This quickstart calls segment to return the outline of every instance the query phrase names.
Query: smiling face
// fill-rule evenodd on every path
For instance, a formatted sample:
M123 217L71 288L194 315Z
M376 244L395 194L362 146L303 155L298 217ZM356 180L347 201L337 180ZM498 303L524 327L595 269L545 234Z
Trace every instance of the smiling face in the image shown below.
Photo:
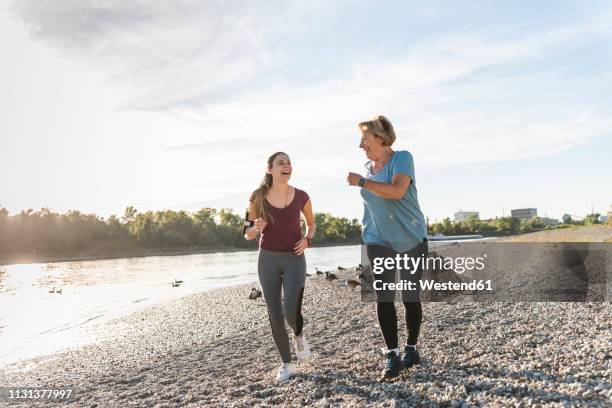
M268 173L272 174L274 180L287 182L290 178L292 173L292 167L291 162L288 156L284 153L280 153L273 159L272 166L268 168Z
M366 156L369 160L373 160L379 158L384 148L382 139L378 137L370 131L362 131L362 136L361 141L359 147L365 151Z

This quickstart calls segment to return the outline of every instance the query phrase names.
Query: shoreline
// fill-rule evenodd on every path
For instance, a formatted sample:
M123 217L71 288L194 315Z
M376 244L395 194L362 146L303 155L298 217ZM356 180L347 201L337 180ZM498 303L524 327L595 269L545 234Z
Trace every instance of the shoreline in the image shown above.
M238 252L255 250L258 248L214 248L180 249L145 249L136 248L132 249L113 250L111 254L109 251L84 251L74 255L62 255L46 254L26 255L22 254L18 255L4 255L0 254L0 266L33 263L53 263L83 261L88 261L123 258L131 258L157 256L174 256L224 252Z
M60 255L46 254L26 255L22 254L18 255L8 255L0 254L0 266L4 266L33 263L52 263L101 260L111 259L144 257L159 256L176 256L215 253L229 253L234 252L257 251L259 247L249 248L223 247L217 248L170 249L148 249L134 248L130 249L114 250L110 253L104 250L86 251L81 252L75 255ZM348 243L319 244L311 248L358 245L361 243L349 242Z
M22 254L14 255L0 254L0 266L33 263L52 263L82 261L90 261L110 259L157 256L175 256L214 253L224 253L248 251L257 251L258 247L248 248L222 247L216 248L201 248L185 248L176 249L160 248L127 248L123 249L82 251L74 255L36 254ZM612 225L601 224L590 226L573 226L568 228L548 230L512 235L482 235L486 239L493 238L504 242L530 242L562 241L571 242L612 242ZM362 242L348 242L346 243L334 243L318 244L312 248L323 247L358 245ZM453 236L447 236L451 242Z

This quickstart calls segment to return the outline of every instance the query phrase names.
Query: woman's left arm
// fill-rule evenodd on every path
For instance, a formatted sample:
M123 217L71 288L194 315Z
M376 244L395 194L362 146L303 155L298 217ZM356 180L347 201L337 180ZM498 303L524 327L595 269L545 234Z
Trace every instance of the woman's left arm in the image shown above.
M306 221L307 228L305 238L312 240L315 234L316 227L315 220L313 212L311 200L309 199L304 206L302 212Z
M309 199L303 207L302 212L306 222L306 236L296 243L294 247L294 251L297 255L301 255L304 251L304 250L310 246L310 242L313 238L316 230L315 218L313 213L311 200Z
M397 200L401 199L404 195L409 187L411 182L411 177L405 174L397 174L393 176L391 184L374 181L367 179L363 187L369 191L383 198ZM348 180L349 184L353 186L357 186L362 176L356 173L349 173Z

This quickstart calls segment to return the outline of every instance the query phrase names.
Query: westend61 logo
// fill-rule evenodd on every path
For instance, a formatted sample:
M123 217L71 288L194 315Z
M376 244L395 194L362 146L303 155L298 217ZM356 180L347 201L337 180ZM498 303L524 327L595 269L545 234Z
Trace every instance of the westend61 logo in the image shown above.
M374 263L372 271L377 274L383 273L385 269L393 269L410 271L412 275L420 268L430 270L453 270L457 273L461 274L467 271L479 270L483 270L485 266L484 262L487 255L486 254L481 257L426 257L423 255L419 257L411 257L406 254L398 254L394 257L380 257L374 258Z

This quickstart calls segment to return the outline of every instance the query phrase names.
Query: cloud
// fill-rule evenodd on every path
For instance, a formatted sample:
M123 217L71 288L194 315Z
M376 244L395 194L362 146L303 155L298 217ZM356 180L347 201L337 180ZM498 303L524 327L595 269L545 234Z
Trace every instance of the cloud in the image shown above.
M326 16L333 22L341 22L342 2L307 2L255 1L251 2L178 0L161 2L138 0L20 0L13 5L34 36L109 70L114 78L128 89L125 109L165 110L199 124L207 131L188 142L167 147L166 154L211 153L208 161L221 163L246 157L264 157L274 149L289 150L310 163L309 173L313 183L361 157L356 148L357 122L382 112L392 119L399 134L398 147L412 149L422 165L433 166L518 159L554 154L610 131L611 123L585 92L578 98L580 77L562 70L554 61L572 62L567 53L610 35L610 15L605 13L589 21L527 32L510 25L484 26L470 32L446 30L405 47L400 54L374 60L366 46L362 55L347 55L345 66L316 81L292 81L282 73L287 61L299 57L298 52L278 43L278 37L313 30L301 18L311 13ZM607 86L607 71L589 77L591 84ZM315 49L308 57L315 60L319 57Z
M267 1L170 0L159 2L143 0L17 0L12 3L12 9L34 37L85 61L91 69L101 69L108 72L113 84L121 84L128 96L123 109L159 110L186 105L201 105L220 98L241 88L249 81L271 69L276 62L271 59L271 45L267 37L287 27L286 20L295 20L309 9L297 2ZM308 7L320 7L321 2L315 1Z
M585 41L584 34L593 31L589 26L566 29L520 37L516 35L509 40L490 35L445 35L411 49L404 57L395 61L356 65L351 74L345 77L299 86L279 86L273 89L245 93L232 100L210 105L199 112L201 121L228 140L238 140L247 133L261 139L265 135L264 145L290 142L299 155L310 156L315 152L317 159L329 162L324 168L346 166L346 159L355 157L342 153L356 146L357 134L355 123L378 113L385 113L393 120L399 135L398 145L415 151L423 164L427 166L520 159L552 155L610 131L611 121L598 113L591 103L568 98L572 84L582 79L566 75L563 71L545 66L546 75L539 75L542 69L513 71L507 68L535 62ZM313 173L323 177L326 171L312 168Z

